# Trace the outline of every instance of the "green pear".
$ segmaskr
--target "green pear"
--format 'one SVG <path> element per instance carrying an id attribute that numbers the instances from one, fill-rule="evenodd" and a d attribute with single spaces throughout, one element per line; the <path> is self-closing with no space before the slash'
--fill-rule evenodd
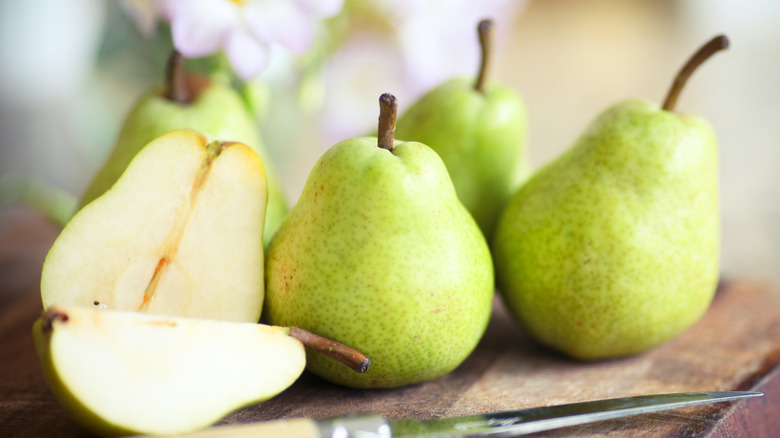
<path id="1" fill-rule="evenodd" d="M 264 295 L 264 256 L 262 241 L 267 189 L 263 165 L 257 154 L 245 144 L 214 141 L 195 131 L 178 130 L 165 134 L 151 142 L 138 153 L 117 182 L 105 193 L 79 210 L 66 225 L 52 246 L 44 262 L 41 281 L 43 307 L 77 305 L 185 316 L 255 322 L 259 319 Z"/>
<path id="2" fill-rule="evenodd" d="M 673 112 L 678 93 L 693 70 L 706 58 L 729 44 L 721 35 L 702 48 L 681 71 L 663 107 L 639 99 L 618 103 L 601 114 L 569 150 L 539 171 L 518 191 L 501 215 L 492 246 L 499 290 L 510 311 L 540 342 L 577 359 L 591 360 L 632 355 L 657 346 L 683 332 L 703 315 L 712 300 L 718 280 L 719 256 L 718 156 L 715 133 L 706 121 L 696 115 L 681 115 Z"/>
<path id="3" fill-rule="evenodd" d="M 514 90 L 496 83 L 487 83 L 486 74 L 490 50 L 492 23 L 485 19 L 478 27 L 482 51 L 482 60 L 478 78 L 453 78 L 430 91 L 414 104 L 399 118 L 396 133 L 399 139 L 421 142 L 429 146 L 439 154 L 448 169 L 459 198 L 476 220 L 485 236 L 490 238 L 499 214 L 508 200 L 530 173 L 526 145 L 526 111 L 522 100 Z"/>
<path id="4" fill-rule="evenodd" d="M 99 196 L 114 184 L 137 153 L 152 140 L 170 131 L 180 129 L 192 129 L 221 140 L 241 142 L 251 147 L 261 158 L 265 167 L 268 181 L 268 199 L 264 235 L 265 247 L 288 210 L 282 187 L 272 168 L 257 125 L 248 108 L 240 96 L 227 81 L 219 78 L 207 78 L 183 72 L 184 59 L 175 51 L 169 59 L 166 87 L 152 89 L 141 97 L 127 116 L 116 143 L 105 162 L 86 189 L 79 203 L 79 209 Z"/>
<path id="5" fill-rule="evenodd" d="M 494 284 L 492 263 L 486 240 L 456 194 L 445 167 L 438 155 L 422 143 L 394 141 L 393 133 L 396 105 L 394 96 L 384 94 L 380 99 L 381 112 L 378 137 L 353 138 L 337 143 L 321 157 L 309 175 L 300 198 L 278 230 L 269 247 L 266 269 L 267 286 L 264 316 L 273 325 L 297 326 L 354 347 L 371 358 L 371 367 L 364 375 L 348 372 L 327 357 L 309 352 L 306 368 L 327 380 L 351 387 L 378 388 L 413 384 L 439 377 L 453 370 L 472 352 L 484 332 L 490 316 Z"/>
<path id="6" fill-rule="evenodd" d="M 44 377 L 55 397 L 77 422 L 93 433 L 110 436 L 137 433 L 160 435 L 179 434 L 205 428 L 235 409 L 271 398 L 288 387 L 300 376 L 305 366 L 304 347 L 313 335 L 296 328 L 275 327 L 259 324 L 163 316 L 79 307 L 50 307 L 33 326 L 33 337 Z M 298 336 L 304 332 L 304 342 Z"/>

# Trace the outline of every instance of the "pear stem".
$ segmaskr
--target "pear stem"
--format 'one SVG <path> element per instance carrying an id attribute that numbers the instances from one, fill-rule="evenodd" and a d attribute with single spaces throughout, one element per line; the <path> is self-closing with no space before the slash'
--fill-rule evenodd
<path id="1" fill-rule="evenodd" d="M 53 324 L 56 319 L 62 322 L 67 322 L 69 318 L 67 314 L 59 309 L 53 308 L 49 308 L 44 312 L 42 327 L 42 331 L 47 334 L 51 332 L 53 328 Z"/>
<path id="2" fill-rule="evenodd" d="M 170 100 L 182 104 L 189 104 L 192 100 L 192 93 L 186 78 L 185 64 L 186 58 L 179 52 L 174 50 L 169 57 L 166 67 L 166 86 L 165 97 Z"/>
<path id="3" fill-rule="evenodd" d="M 337 360 L 355 371 L 359 373 L 365 373 L 368 369 L 371 361 L 363 354 L 345 345 L 317 335 L 302 329 L 295 327 L 290 327 L 289 332 L 290 336 L 300 341 L 305 347 L 321 353 L 327 356 Z"/>
<path id="4" fill-rule="evenodd" d="M 667 111 L 674 111 L 680 93 L 689 78 L 696 69 L 714 54 L 729 47 L 729 39 L 724 35 L 718 35 L 699 48 L 684 65 L 677 75 L 664 101 L 662 108 Z"/>
<path id="5" fill-rule="evenodd" d="M 482 19 L 479 23 L 477 28 L 481 52 L 481 57 L 479 73 L 474 86 L 475 90 L 481 93 L 484 93 L 484 86 L 486 79 L 489 61 L 492 53 L 493 39 L 493 21 L 488 19 Z"/>
<path id="6" fill-rule="evenodd" d="M 378 147 L 392 151 L 394 146 L 394 139 L 395 127 L 397 116 L 397 101 L 396 97 L 388 93 L 384 93 L 379 97 L 380 108 L 380 112 L 378 124 Z"/>

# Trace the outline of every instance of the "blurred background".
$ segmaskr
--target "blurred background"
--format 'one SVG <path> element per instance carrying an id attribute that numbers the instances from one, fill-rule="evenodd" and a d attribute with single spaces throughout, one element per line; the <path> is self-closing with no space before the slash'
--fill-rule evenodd
<path id="1" fill-rule="evenodd" d="M 661 102 L 677 70 L 693 51 L 715 34 L 726 33 L 733 43 L 728 51 L 717 55 L 693 76 L 677 104 L 680 111 L 700 114 L 711 122 L 719 136 L 723 239 L 722 270 L 725 277 L 780 282 L 780 3 L 760 0 L 737 2 L 722 0 L 543 0 L 471 2 L 467 0 L 347 0 L 337 14 L 318 22 L 313 45 L 302 55 L 271 45 L 269 63 L 260 75 L 249 79 L 233 78 L 254 110 L 273 163 L 281 177 L 290 202 L 295 202 L 315 161 L 335 141 L 373 131 L 377 114 L 377 98 L 382 91 L 397 94 L 401 110 L 430 88 L 453 75 L 475 75 L 478 53 L 474 27 L 481 17 L 495 17 L 499 40 L 492 68 L 493 78 L 510 86 L 523 96 L 529 113 L 529 147 L 533 167 L 538 168 L 566 150 L 599 112 L 629 96 Z M 155 0 L 116 1 L 88 0 L 0 1 L 0 204 L 24 202 L 55 213 L 70 208 L 111 149 L 124 117 L 141 92 L 161 82 L 165 59 L 173 46 L 165 15 L 154 11 Z"/>

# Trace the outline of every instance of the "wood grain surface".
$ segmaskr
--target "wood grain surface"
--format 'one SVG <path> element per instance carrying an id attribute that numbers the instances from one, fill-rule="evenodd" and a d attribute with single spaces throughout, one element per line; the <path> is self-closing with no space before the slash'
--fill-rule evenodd
<path id="1" fill-rule="evenodd" d="M 240 409 L 224 418 L 222 424 L 300 417 L 320 418 L 356 412 L 376 412 L 393 419 L 412 417 L 421 419 L 506 410 L 604 398 L 667 392 L 710 390 L 757 390 L 765 392 L 764 397 L 613 420 L 537 434 L 537 436 L 697 436 L 707 437 L 776 436 L 780 428 L 780 328 L 780 291 L 774 286 L 734 280 L 724 282 L 704 318 L 684 334 L 651 352 L 625 359 L 587 363 L 570 360 L 535 344 L 509 317 L 496 299 L 494 316 L 484 338 L 472 356 L 450 375 L 423 384 L 390 390 L 356 390 L 338 387 L 306 373 L 290 388 L 272 400 Z M 32 343 L 31 326 L 41 310 L 39 286 L 41 263 L 59 230 L 34 212 L 20 207 L 0 210 L 0 437 L 72 437 L 87 436 L 56 403 L 42 380 Z"/>

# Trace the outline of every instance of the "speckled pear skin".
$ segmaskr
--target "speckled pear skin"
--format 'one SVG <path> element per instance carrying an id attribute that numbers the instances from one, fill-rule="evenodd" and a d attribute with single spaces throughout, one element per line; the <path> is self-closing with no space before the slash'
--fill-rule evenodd
<path id="1" fill-rule="evenodd" d="M 396 141 L 393 152 L 379 148 L 375 136 L 341 141 L 322 156 L 310 174 L 297 204 L 293 207 L 271 242 L 267 259 L 267 289 L 263 315 L 272 325 L 297 326 L 353 347 L 369 357 L 371 364 L 366 374 L 358 374 L 339 363 L 318 353 L 307 352 L 307 369 L 328 380 L 351 387 L 370 388 L 396 387 L 430 380 L 453 371 L 472 351 L 485 331 L 490 315 L 494 287 L 493 266 L 487 243 L 473 219 L 458 200 L 443 163 L 431 149 L 421 143 Z"/>
<path id="2" fill-rule="evenodd" d="M 414 104 L 399 118 L 396 129 L 396 137 L 402 140 L 417 141 L 429 146 L 439 154 L 448 169 L 459 198 L 474 217 L 485 235 L 490 238 L 496 221 L 507 201 L 531 172 L 527 156 L 526 135 L 527 131 L 525 106 L 517 93 L 507 87 L 492 83 L 486 85 L 484 93 L 477 91 L 472 78 L 454 78 L 430 91 Z"/>
<path id="3" fill-rule="evenodd" d="M 707 122 L 696 116 L 673 114 L 645 101 L 629 100 L 611 107 L 593 123 L 570 150 L 535 174 L 512 199 L 499 220 L 493 245 L 498 287 L 510 311 L 539 341 L 577 359 L 590 360 L 624 356 L 642 352 L 675 337 L 697 321 L 709 306 L 717 286 L 719 265 L 718 155 L 715 135 Z"/>
<path id="4" fill-rule="evenodd" d="M 273 169 L 256 122 L 238 93 L 225 81 L 215 78 L 209 80 L 194 75 L 188 78 L 192 88 L 198 90 L 195 99 L 191 104 L 183 105 L 163 97 L 163 91 L 158 88 L 150 90 L 136 102 L 124 122 L 116 143 L 106 160 L 86 189 L 79 203 L 79 209 L 101 195 L 117 181 L 132 160 L 144 146 L 156 138 L 171 131 L 181 129 L 193 129 L 215 138 L 243 143 L 251 147 L 260 157 L 266 170 L 268 190 L 268 201 L 263 241 L 265 249 L 286 213 L 288 208 L 281 184 Z"/>

